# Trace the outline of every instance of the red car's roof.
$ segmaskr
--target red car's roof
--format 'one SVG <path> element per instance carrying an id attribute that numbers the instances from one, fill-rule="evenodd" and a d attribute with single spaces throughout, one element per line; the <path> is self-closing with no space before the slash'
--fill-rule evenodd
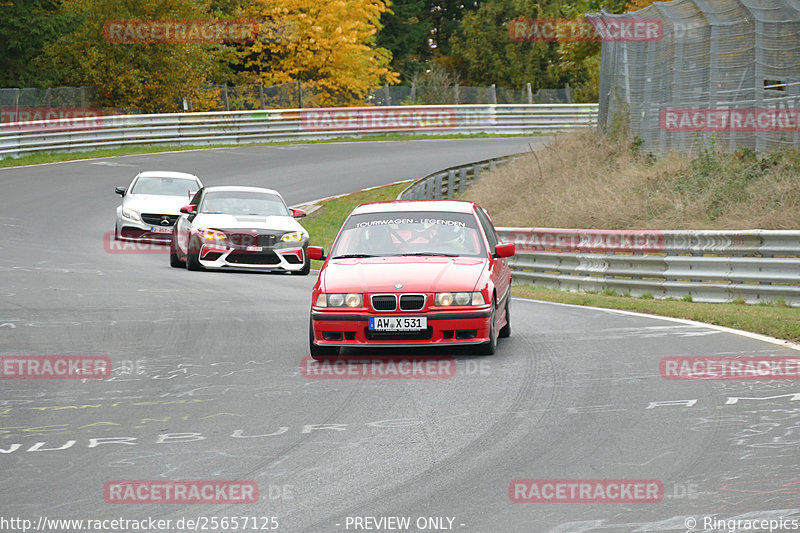
<path id="1" fill-rule="evenodd" d="M 472 213 L 474 204 L 473 202 L 450 200 L 398 200 L 396 201 L 389 201 L 361 204 L 354 209 L 352 214 L 376 213 L 400 211 L 436 211 L 466 213 Z"/>

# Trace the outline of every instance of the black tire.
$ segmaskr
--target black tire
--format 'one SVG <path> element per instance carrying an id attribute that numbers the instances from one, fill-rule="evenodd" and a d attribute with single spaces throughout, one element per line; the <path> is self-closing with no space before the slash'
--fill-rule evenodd
<path id="1" fill-rule="evenodd" d="M 506 338 L 510 337 L 511 333 L 510 316 L 510 293 L 507 297 L 505 309 L 506 321 L 506 325 L 499 330 L 498 335 L 501 338 Z"/>
<path id="2" fill-rule="evenodd" d="M 498 335 L 495 322 L 496 316 L 496 305 L 493 299 L 490 320 L 490 339 L 488 342 L 481 344 L 476 347 L 476 352 L 480 355 L 494 355 L 496 351 Z"/>
<path id="3" fill-rule="evenodd" d="M 176 238 L 174 234 L 170 241 L 169 251 L 170 261 L 170 266 L 176 268 L 183 268 L 184 264 L 179 257 L 176 247 Z"/>
<path id="4" fill-rule="evenodd" d="M 309 344 L 310 354 L 313 359 L 319 361 L 332 361 L 337 359 L 339 354 L 339 347 L 331 346 L 319 346 L 314 343 L 313 325 L 310 320 L 309 325 Z"/>
<path id="5" fill-rule="evenodd" d="M 190 240 L 187 252 L 186 259 L 186 266 L 188 270 L 193 271 L 201 271 L 205 268 L 200 264 L 199 259 L 199 255 L 201 250 L 201 246 L 198 240 L 194 238 Z"/>

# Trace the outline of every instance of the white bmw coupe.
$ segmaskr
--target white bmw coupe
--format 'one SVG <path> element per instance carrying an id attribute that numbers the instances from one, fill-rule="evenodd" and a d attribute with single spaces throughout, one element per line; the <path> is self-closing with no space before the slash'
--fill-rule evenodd
<path id="1" fill-rule="evenodd" d="M 306 254 L 309 234 L 295 219 L 307 215 L 302 210 L 288 208 L 280 194 L 274 190 L 255 187 L 229 186 L 216 186 L 201 188 L 188 205 L 181 208 L 170 245 L 170 264 L 174 267 L 186 267 L 190 270 L 219 269 L 256 271 L 284 271 L 306 276 L 310 269 L 310 261 Z"/>

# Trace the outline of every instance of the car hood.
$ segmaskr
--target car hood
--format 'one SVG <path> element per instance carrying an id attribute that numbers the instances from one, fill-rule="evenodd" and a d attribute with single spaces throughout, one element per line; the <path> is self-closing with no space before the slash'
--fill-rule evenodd
<path id="1" fill-rule="evenodd" d="M 378 258 L 330 259 L 322 274 L 321 286 L 324 292 L 358 292 L 362 293 L 391 292 L 437 292 L 470 291 L 474 290 L 483 272 L 487 267 L 487 260 L 479 257 L 376 257 Z M 396 289 L 395 284 L 403 284 L 403 289 Z"/>
<path id="2" fill-rule="evenodd" d="M 190 200 L 187 195 L 175 196 L 151 195 L 145 195 L 131 194 L 124 197 L 122 204 L 125 207 L 143 213 L 179 215 L 181 207 L 188 205 Z"/>
<path id="3" fill-rule="evenodd" d="M 257 229 L 283 231 L 289 232 L 300 231 L 307 233 L 301 225 L 292 216 L 241 215 L 237 216 L 226 214 L 205 214 L 201 213 L 196 216 L 191 224 L 196 228 L 225 229 Z"/>

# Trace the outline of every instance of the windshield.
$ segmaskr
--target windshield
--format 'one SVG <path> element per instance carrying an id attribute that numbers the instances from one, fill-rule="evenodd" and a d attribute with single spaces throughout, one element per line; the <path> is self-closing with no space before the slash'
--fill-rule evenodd
<path id="1" fill-rule="evenodd" d="M 471 213 L 427 212 L 410 211 L 408 212 L 374 213 L 354 215 L 348 218 L 330 253 L 331 258 L 383 256 L 480 256 L 484 254 L 483 240 L 475 218 Z"/>
<path id="2" fill-rule="evenodd" d="M 199 207 L 199 213 L 217 213 L 234 215 L 291 216 L 281 197 L 274 194 L 244 191 L 219 191 L 206 193 Z"/>
<path id="3" fill-rule="evenodd" d="M 136 181 L 131 191 L 132 194 L 165 195 L 163 196 L 186 196 L 191 192 L 192 195 L 197 192 L 199 188 L 199 184 L 195 180 L 182 178 L 160 177 L 140 177 Z"/>

